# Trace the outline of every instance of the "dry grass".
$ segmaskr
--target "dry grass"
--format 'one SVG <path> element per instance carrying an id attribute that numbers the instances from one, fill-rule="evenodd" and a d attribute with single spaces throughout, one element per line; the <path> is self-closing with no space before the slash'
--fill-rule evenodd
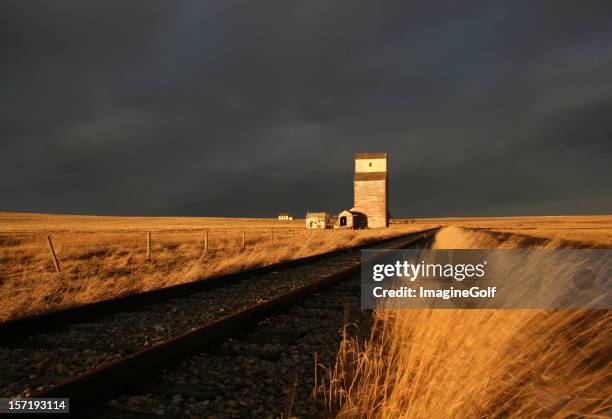
<path id="1" fill-rule="evenodd" d="M 286 222 L 269 219 L 247 219 L 136 217 L 95 217 L 0 213 L 0 321 L 77 304 L 83 304 L 196 280 L 355 245 L 371 240 L 395 236 L 420 229 L 414 226 L 399 226 L 386 230 L 354 231 L 308 231 L 303 228 L 303 221 Z M 47 234 L 51 234 L 62 270 L 61 274 L 56 274 L 46 241 Z M 146 231 L 152 231 L 152 260 L 146 261 Z M 203 229 L 209 229 L 209 252 L 203 253 Z M 242 228 L 246 228 L 246 250 L 241 250 Z M 275 229 L 272 239 L 271 228 Z"/>
<path id="2" fill-rule="evenodd" d="M 327 383 L 319 389 L 332 410 L 339 409 L 341 417 L 376 417 L 386 418 L 409 417 L 608 417 L 612 408 L 611 350 L 612 320 L 610 311 L 561 310 L 375 310 L 371 338 L 364 344 L 353 338 L 342 341 L 335 367 L 330 370 Z M 450 227 L 438 234 L 435 248 L 494 248 L 500 243 L 487 233 Z M 510 239 L 503 245 L 510 249 L 522 241 Z M 554 247 L 557 242 L 551 241 L 543 246 Z M 599 234 L 610 234 L 608 229 Z"/>
<path id="3" fill-rule="evenodd" d="M 567 241 L 580 243 L 590 247 L 612 248 L 612 215 L 603 215 L 601 216 L 548 216 L 526 217 L 502 217 L 480 218 L 452 218 L 420 219 L 410 220 L 412 224 L 417 225 L 421 224 L 428 225 L 432 223 L 442 226 L 449 226 L 482 229 L 499 232 L 517 233 L 537 238 L 541 238 L 554 240 L 556 245 L 561 245 Z"/>
<path id="4" fill-rule="evenodd" d="M 271 218 L 242 218 L 198 217 L 135 217 L 101 216 L 61 215 L 49 214 L 0 212 L 0 232 L 6 233 L 23 232 L 73 231 L 82 232 L 119 231 L 172 230 L 199 230 L 203 228 L 224 227 L 241 227 L 245 226 L 254 227 L 303 227 L 303 220 L 281 221 Z"/>

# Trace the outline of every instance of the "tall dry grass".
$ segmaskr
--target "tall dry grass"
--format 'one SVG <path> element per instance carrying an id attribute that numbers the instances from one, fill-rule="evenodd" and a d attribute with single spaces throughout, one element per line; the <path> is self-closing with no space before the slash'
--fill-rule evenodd
<path id="1" fill-rule="evenodd" d="M 330 369 L 327 382 L 318 389 L 331 411 L 339 411 L 339 417 L 414 418 L 455 417 L 609 417 L 612 407 L 612 379 L 610 365 L 612 358 L 612 317 L 608 310 L 375 310 L 370 339 L 363 343 L 352 337 L 342 341 L 335 366 Z M 510 238 L 503 243 L 490 234 L 449 227 L 438 233 L 434 247 L 439 249 L 516 247 L 523 241 L 519 238 Z M 556 246 L 552 241 L 542 246 Z"/>
<path id="2" fill-rule="evenodd" d="M 298 223 L 276 222 L 272 220 L 227 220 L 224 227 L 222 220 L 206 220 L 146 218 L 41 216 L 1 214 L 0 219 L 0 321 L 78 304 L 83 304 L 178 284 L 361 244 L 367 241 L 395 236 L 419 229 L 412 226 L 381 230 L 347 231 L 307 231 Z M 61 273 L 56 273 L 46 241 L 48 231 L 51 235 L 60 262 Z M 146 231 L 152 231 L 151 261 L 146 258 Z M 203 238 L 205 226 L 209 228 L 209 251 L 204 255 Z M 242 249 L 242 229 L 246 232 L 246 249 Z M 172 228 L 174 221 L 180 229 Z M 271 230 L 274 226 L 274 238 Z"/>
<path id="3" fill-rule="evenodd" d="M 503 233 L 518 234 L 538 239 L 553 240 L 555 244 L 563 246 L 567 244 L 573 245 L 577 244 L 586 247 L 612 248 L 612 215 L 582 216 L 538 216 L 504 217 L 456 218 L 419 219 L 409 220 L 397 220 L 397 222 L 408 221 L 414 225 L 435 223 L 440 226 L 459 227 L 474 229 L 484 229 L 495 232 Z"/>

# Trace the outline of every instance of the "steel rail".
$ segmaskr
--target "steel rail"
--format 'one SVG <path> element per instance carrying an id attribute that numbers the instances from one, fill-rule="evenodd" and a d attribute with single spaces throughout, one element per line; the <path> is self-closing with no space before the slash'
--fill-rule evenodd
<path id="1" fill-rule="evenodd" d="M 33 393 L 31 397 L 67 397 L 71 399 L 71 412 L 85 412 L 102 400 L 122 391 L 128 390 L 140 379 L 184 357 L 213 344 L 223 338 L 249 328 L 265 317 L 289 307 L 313 294 L 346 278 L 359 273 L 362 263 L 356 263 L 355 265 L 317 280 L 297 289 L 282 294 L 270 300 L 227 316 L 125 357 L 111 362 L 95 369 L 52 386 L 44 390 Z M 422 240 L 432 237 L 437 228 L 408 235 L 406 240 L 394 248 L 404 248 Z"/>
<path id="2" fill-rule="evenodd" d="M 226 275 L 218 276 L 139 293 L 119 297 L 87 304 L 74 306 L 58 310 L 21 318 L 0 323 L 0 344 L 9 343 L 18 339 L 41 332 L 49 332 L 73 323 L 86 322 L 104 315 L 152 304 L 158 303 L 188 295 L 192 293 L 220 288 L 248 278 L 312 263 L 329 257 L 338 255 L 366 247 L 373 244 L 381 244 L 397 240 L 398 236 L 390 239 L 378 240 L 372 240 L 362 244 L 329 252 L 281 262 Z M 437 229 L 429 229 L 422 232 L 430 232 Z"/>

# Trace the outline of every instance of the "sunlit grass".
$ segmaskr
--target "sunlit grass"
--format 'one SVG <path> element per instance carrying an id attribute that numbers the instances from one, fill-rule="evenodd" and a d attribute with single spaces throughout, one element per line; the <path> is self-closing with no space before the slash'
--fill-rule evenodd
<path id="1" fill-rule="evenodd" d="M 194 218 L 147 218 L 44 216 L 30 216 L 0 213 L 0 321 L 77 304 L 82 304 L 192 281 L 356 245 L 372 240 L 396 236 L 423 228 L 412 226 L 400 226 L 385 230 L 339 231 L 307 231 L 300 222 L 279 222 L 275 220 L 245 219 L 216 219 Z M 61 273 L 56 273 L 46 241 L 49 231 L 60 262 Z M 146 231 L 151 231 L 151 259 L 147 260 Z M 208 252 L 204 251 L 204 231 L 208 230 Z M 242 250 L 242 234 L 244 230 L 246 248 Z"/>
<path id="2" fill-rule="evenodd" d="M 610 365 L 612 358 L 612 319 L 609 310 L 404 310 L 375 310 L 371 335 L 368 341 L 360 342 L 355 337 L 342 340 L 335 365 L 330 368 L 325 383 L 318 388 L 318 396 L 325 400 L 330 411 L 339 411 L 339 417 L 367 417 L 386 418 L 409 417 L 606 417 L 612 407 L 612 379 Z M 500 245 L 490 234 L 450 227 L 438 233 L 435 248 L 494 248 Z M 514 248 L 522 240 L 510 238 L 501 247 Z M 542 246 L 555 248 L 555 242 L 551 241 Z"/>

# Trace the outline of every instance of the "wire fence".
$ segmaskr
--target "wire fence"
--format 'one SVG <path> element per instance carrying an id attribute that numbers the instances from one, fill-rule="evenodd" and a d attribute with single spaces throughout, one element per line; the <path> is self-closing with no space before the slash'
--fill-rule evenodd
<path id="1" fill-rule="evenodd" d="M 24 271 L 41 271 L 61 273 L 67 265 L 74 265 L 80 262 L 101 263 L 105 260 L 125 256 L 129 262 L 136 264 L 146 261 L 155 263 L 156 259 L 181 258 L 196 258 L 218 251 L 236 252 L 243 251 L 263 243 L 280 242 L 292 239 L 302 240 L 313 234 L 342 234 L 346 230 L 313 230 L 295 227 L 220 227 L 183 230 L 96 231 L 57 231 L 26 233 L 0 233 L 0 281 L 5 278 L 17 275 L 23 275 Z"/>

